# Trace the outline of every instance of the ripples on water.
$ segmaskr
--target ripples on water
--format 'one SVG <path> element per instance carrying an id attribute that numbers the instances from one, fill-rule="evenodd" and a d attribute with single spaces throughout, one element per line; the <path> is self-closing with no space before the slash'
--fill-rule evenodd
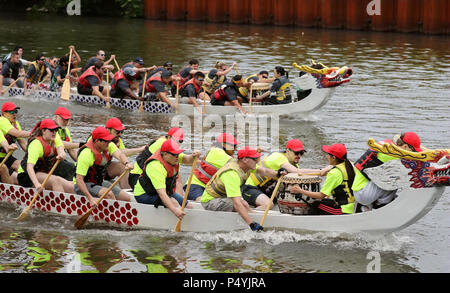
<path id="1" fill-rule="evenodd" d="M 30 61 L 37 52 L 59 56 L 66 53 L 68 45 L 74 44 L 84 62 L 100 49 L 117 56 L 118 63 L 123 64 L 140 55 L 148 65 L 160 65 L 167 61 L 173 62 L 176 71 L 193 58 L 199 58 L 202 69 L 209 69 L 219 60 L 238 63 L 240 73 L 250 74 L 282 65 L 289 70 L 293 80 L 299 73 L 291 69 L 291 62 L 308 63 L 311 58 L 330 66 L 350 66 L 354 72 L 351 83 L 339 88 L 327 105 L 309 117 L 302 119 L 292 116 L 280 119 L 280 146 L 293 137 L 301 139 L 308 151 L 301 161 L 304 167 L 319 167 L 326 164 L 320 145 L 341 142 L 346 144 L 351 159 L 355 160 L 365 151 L 367 138 L 385 139 L 403 131 L 417 131 L 427 148 L 449 148 L 450 110 L 449 37 L 367 32 L 314 30 L 295 28 L 126 20 L 113 20 L 106 18 L 24 18 L 3 15 L 0 24 L 0 55 L 7 54 L 16 43 L 25 46 L 24 57 Z M 289 231 L 269 231 L 257 234 L 247 231 L 227 233 L 194 233 L 178 234 L 162 231 L 123 231 L 93 228 L 77 232 L 73 227 L 73 219 L 44 215 L 34 212 L 29 222 L 18 223 L 14 220 L 21 211 L 1 208 L 0 245 L 0 272 L 65 272 L 71 268 L 71 261 L 78 252 L 82 261 L 81 271 L 114 272 L 366 272 L 368 252 L 377 251 L 381 254 L 381 272 L 450 272 L 448 241 L 450 237 L 449 190 L 439 202 L 428 215 L 403 231 L 387 235 L 350 235 L 335 233 L 296 233 Z M 17 97 L 10 99 L 21 106 L 19 119 L 24 129 L 30 129 L 38 119 L 50 116 L 59 105 L 68 106 L 72 112 L 71 133 L 75 141 L 85 139 L 95 126 L 103 125 L 111 116 L 119 117 L 127 128 L 124 141 L 128 147 L 137 147 L 147 142 L 149 138 L 163 135 L 171 125 L 171 116 L 134 113 L 117 109 L 108 110 L 100 107 Z M 183 166 L 182 177 L 187 178 L 190 168 Z M 86 26 L 91 32 L 88 39 L 84 34 Z M 201 140 L 198 132 L 193 140 Z"/>

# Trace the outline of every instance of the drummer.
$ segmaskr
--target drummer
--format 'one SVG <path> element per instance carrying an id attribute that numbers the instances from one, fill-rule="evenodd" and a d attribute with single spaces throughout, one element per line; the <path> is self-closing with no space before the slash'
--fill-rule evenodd
<path id="1" fill-rule="evenodd" d="M 241 75 L 235 75 L 232 80 L 226 81 L 211 95 L 211 105 L 228 106 L 234 106 L 239 109 L 240 112 L 245 115 L 246 113 L 245 109 L 241 106 L 242 100 L 239 96 L 239 87 L 242 87 L 244 84 L 244 80 Z"/>
<path id="2" fill-rule="evenodd" d="M 259 72 L 259 74 L 254 74 L 247 77 L 244 81 L 244 85 L 241 87 L 239 89 L 240 96 L 244 99 L 244 101 L 248 102 L 249 98 L 248 96 L 250 91 L 251 86 L 256 83 L 261 83 L 268 84 L 266 85 L 268 86 L 263 89 L 266 90 L 270 88 L 270 83 L 273 83 L 274 79 L 275 78 L 269 78 L 269 72 L 265 70 Z"/>
<path id="3" fill-rule="evenodd" d="M 254 221 L 249 215 L 251 210 L 247 202 L 242 199 L 241 191 L 241 187 L 250 176 L 251 172 L 255 172 L 259 175 L 274 178 L 279 177 L 287 173 L 284 171 L 276 171 L 262 167 L 257 167 L 257 162 L 261 154 L 254 149 L 249 147 L 245 147 L 238 151 L 238 158 L 231 160 L 216 172 L 207 184 L 204 192 L 201 198 L 201 203 L 206 210 L 217 211 L 227 211 L 229 212 L 236 211 L 249 226 L 254 231 L 260 231 L 264 228 Z"/>
<path id="4" fill-rule="evenodd" d="M 306 151 L 301 140 L 293 139 L 287 142 L 285 153 L 275 152 L 259 161 L 258 166 L 266 167 L 275 171 L 285 170 L 289 173 L 317 173 L 324 177 L 333 167 L 331 165 L 323 169 L 300 169 L 298 164 L 301 157 Z M 243 197 L 250 205 L 258 208 L 259 209 L 265 209 L 268 203 L 276 183 L 276 181 L 271 178 L 252 173 L 242 188 Z"/>
<path id="5" fill-rule="evenodd" d="M 277 66 L 274 70 L 274 74 L 275 80 L 272 85 L 269 91 L 268 91 L 263 94 L 256 97 L 258 100 L 262 99 L 264 103 L 269 105 L 274 104 L 286 104 L 292 102 L 292 98 L 290 88 L 291 84 L 290 83 L 288 72 L 281 66 Z"/>

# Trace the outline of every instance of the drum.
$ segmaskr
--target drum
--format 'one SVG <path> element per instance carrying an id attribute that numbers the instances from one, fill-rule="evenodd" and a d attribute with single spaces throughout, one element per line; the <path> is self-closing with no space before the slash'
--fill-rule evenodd
<path id="1" fill-rule="evenodd" d="M 269 83 L 253 83 L 251 87 L 252 90 L 255 91 L 266 91 L 270 89 L 271 84 Z"/>
<path id="2" fill-rule="evenodd" d="M 302 189 L 314 192 L 320 192 L 320 184 L 322 180 L 320 176 L 314 176 L 304 175 L 300 176 L 294 173 L 290 173 L 283 177 L 279 189 L 277 196 L 277 201 L 280 212 L 283 213 L 297 215 L 306 215 L 310 212 L 310 205 L 316 200 L 302 194 L 294 194 L 290 192 L 291 186 L 298 185 Z"/>

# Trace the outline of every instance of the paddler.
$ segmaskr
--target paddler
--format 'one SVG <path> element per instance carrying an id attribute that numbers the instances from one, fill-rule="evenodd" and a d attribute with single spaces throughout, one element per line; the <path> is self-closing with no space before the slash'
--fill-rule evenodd
<path id="1" fill-rule="evenodd" d="M 285 171 L 277 172 L 273 170 L 262 167 L 257 167 L 257 163 L 261 155 L 259 152 L 249 147 L 245 147 L 238 151 L 238 158 L 231 160 L 218 170 L 207 184 L 204 192 L 201 198 L 201 203 L 206 210 L 217 211 L 236 211 L 249 226 L 254 231 L 260 231 L 264 229 L 248 215 L 251 210 L 247 202 L 242 198 L 241 191 L 241 187 L 249 177 L 252 172 L 256 172 L 258 175 L 276 178 L 287 173 Z"/>
<path id="2" fill-rule="evenodd" d="M 0 179 L 2 183 L 13 184 L 17 184 L 17 180 L 16 175 L 13 179 L 10 175 L 9 169 L 6 164 L 2 164 L 4 165 L 0 168 Z M 6 139 L 3 134 L 4 133 L 0 131 L 0 144 L 3 154 L 3 152 L 7 153 L 11 151 L 14 151 L 18 148 L 16 144 L 12 144 L 10 145 Z M 0 158 L 1 163 L 4 159 L 4 156 Z"/>
<path id="3" fill-rule="evenodd" d="M 208 151 L 203 157 L 199 165 L 194 171 L 194 173 L 189 191 L 188 198 L 189 200 L 200 201 L 202 195 L 208 182 L 217 171 L 219 169 L 232 159 L 238 143 L 232 135 L 227 133 L 222 133 L 217 138 L 217 144 Z M 183 186 L 185 190 L 187 185 Z"/>
<path id="4" fill-rule="evenodd" d="M 235 75 L 232 80 L 226 81 L 221 85 L 219 87 L 211 96 L 211 105 L 230 106 L 235 106 L 241 113 L 245 115 L 247 113 L 241 105 L 242 100 L 239 96 L 239 87 L 242 87 L 244 85 L 244 81 L 242 75 Z"/>
<path id="5" fill-rule="evenodd" d="M 235 62 L 228 68 L 225 62 L 221 61 L 217 61 L 213 69 L 209 71 L 205 78 L 205 81 L 203 85 L 204 91 L 209 95 L 210 95 L 227 79 L 226 76 L 229 73 L 237 66 L 237 63 Z"/>
<path id="6" fill-rule="evenodd" d="M 184 97 L 189 97 L 188 103 L 193 105 L 199 113 L 204 114 L 197 101 L 197 97 L 202 100 L 209 101 L 209 97 L 203 90 L 202 86 L 204 81 L 205 75 L 201 72 L 196 72 L 193 78 L 185 83 L 180 90 L 180 95 Z"/>
<path id="7" fill-rule="evenodd" d="M 45 56 L 41 53 L 36 56 L 35 61 L 30 64 L 28 71 L 26 76 L 27 88 L 33 88 L 33 86 L 39 84 L 42 89 L 47 90 L 47 86 L 43 84 L 44 82 L 49 81 L 50 81 L 52 74 L 52 73 L 48 66 L 45 64 L 46 60 Z M 43 79 L 44 75 L 46 75 L 46 79 L 44 81 Z"/>
<path id="8" fill-rule="evenodd" d="M 136 95 L 136 94 L 132 89 L 133 83 L 136 83 L 137 77 L 139 76 L 132 67 L 128 66 L 116 72 L 113 79 L 111 83 L 111 97 L 122 99 L 131 99 L 143 101 L 144 97 L 140 97 Z M 137 88 L 137 85 L 134 86 Z"/>
<path id="9" fill-rule="evenodd" d="M 26 187 L 35 187 L 38 193 L 45 189 L 41 185 L 47 177 L 48 173 L 56 162 L 58 160 L 64 160 L 66 156 L 63 144 L 60 137 L 57 134 L 59 127 L 53 119 L 45 119 L 41 121 L 35 137 L 30 138 L 25 156 L 22 160 L 17 172 L 18 173 L 17 178 L 19 185 Z M 73 193 L 73 184 L 61 177 L 56 175 L 51 175 L 46 186 L 50 190 L 69 193 Z"/>
<path id="10" fill-rule="evenodd" d="M 275 171 L 284 170 L 289 173 L 295 173 L 299 174 L 314 173 L 320 174 L 320 176 L 325 176 L 329 170 L 331 170 L 333 166 L 329 166 L 323 169 L 299 169 L 299 161 L 306 151 L 303 146 L 302 140 L 292 139 L 287 142 L 285 152 L 275 152 L 266 157 L 259 162 L 258 165 Z M 253 172 L 247 180 L 242 188 L 243 198 L 248 202 L 250 206 L 256 207 L 259 209 L 265 209 L 267 205 L 270 201 L 270 197 L 276 184 L 276 180 L 265 176 L 261 176 Z"/>
<path id="11" fill-rule="evenodd" d="M 292 102 L 292 97 L 290 87 L 291 86 L 288 73 L 282 66 L 276 66 L 274 70 L 274 76 L 275 80 L 272 84 L 270 90 L 261 95 L 256 97 L 257 100 L 262 100 L 264 104 L 268 105 L 277 104 L 286 104 Z"/>
<path id="12" fill-rule="evenodd" d="M 114 66 L 110 65 L 106 65 L 101 61 L 97 61 L 94 65 L 88 68 L 79 78 L 78 83 L 77 89 L 79 94 L 84 95 L 94 95 L 106 102 L 110 102 L 110 97 L 106 96 L 107 92 L 107 88 L 102 86 L 103 79 L 103 75 L 106 69 L 113 70 Z"/>
<path id="13" fill-rule="evenodd" d="M 179 148 L 178 144 L 172 140 L 166 140 L 156 152 L 151 157 L 147 159 L 144 165 L 144 169 L 135 186 L 133 192 L 137 202 L 145 204 L 152 204 L 157 207 L 161 204 L 169 209 L 177 218 L 182 219 L 186 213 L 181 208 L 184 197 L 176 192 L 179 172 L 179 156 L 184 150 Z M 189 201 L 185 207 L 191 208 Z"/>
<path id="14" fill-rule="evenodd" d="M 150 94 L 150 100 L 159 100 L 169 104 L 172 108 L 176 109 L 176 104 L 170 101 L 165 86 L 170 83 L 173 79 L 171 72 L 165 69 L 154 75 L 147 79 L 145 83 L 145 92 Z"/>
<path id="15" fill-rule="evenodd" d="M 132 167 L 127 158 L 117 147 L 112 141 L 116 137 L 109 133 L 107 129 L 103 127 L 96 127 L 91 135 L 91 139 L 84 145 L 80 148 L 76 165 L 76 172 L 73 181 L 75 194 L 85 195 L 88 199 L 92 207 L 96 207 L 96 201 L 94 197 L 100 197 L 110 187 L 112 183 L 106 180 L 106 167 L 113 157 L 120 161 L 124 166 L 125 169 L 131 169 Z M 105 198 L 127 201 L 131 200 L 128 194 L 116 185 Z"/>

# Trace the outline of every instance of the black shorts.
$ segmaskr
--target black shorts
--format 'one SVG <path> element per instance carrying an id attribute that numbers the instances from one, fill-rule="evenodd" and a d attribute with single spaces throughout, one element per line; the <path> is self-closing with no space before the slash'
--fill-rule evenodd
<path id="1" fill-rule="evenodd" d="M 19 174 L 18 173 L 17 178 L 18 182 L 20 186 L 25 187 L 33 187 L 33 184 L 30 178 L 26 172 L 23 172 Z"/>
<path id="2" fill-rule="evenodd" d="M 141 175 L 136 174 L 132 174 L 130 173 L 128 178 L 128 182 L 132 190 L 133 189 L 136 184 L 140 176 Z"/>
<path id="3" fill-rule="evenodd" d="M 241 191 L 243 199 L 250 205 L 254 207 L 256 207 L 256 200 L 259 195 L 263 194 L 263 193 L 259 188 L 255 186 L 249 185 L 244 184 L 241 188 Z"/>
<path id="4" fill-rule="evenodd" d="M 12 167 L 13 163 L 18 159 L 16 158 L 15 157 L 11 155 L 6 161 L 5 164 L 9 171 L 10 176 L 15 170 L 12 169 Z M 0 159 L 3 160 L 3 159 L 4 158 Z"/>
<path id="5" fill-rule="evenodd" d="M 92 95 L 93 89 L 91 88 L 84 88 L 84 89 L 80 86 L 78 86 L 78 93 L 82 95 Z M 99 86 L 99 91 L 102 92 L 104 88 L 103 86 Z"/>
<path id="6" fill-rule="evenodd" d="M 214 95 L 212 95 L 211 98 L 211 105 L 217 105 L 224 106 L 226 101 L 224 100 L 218 100 L 214 98 Z"/>

